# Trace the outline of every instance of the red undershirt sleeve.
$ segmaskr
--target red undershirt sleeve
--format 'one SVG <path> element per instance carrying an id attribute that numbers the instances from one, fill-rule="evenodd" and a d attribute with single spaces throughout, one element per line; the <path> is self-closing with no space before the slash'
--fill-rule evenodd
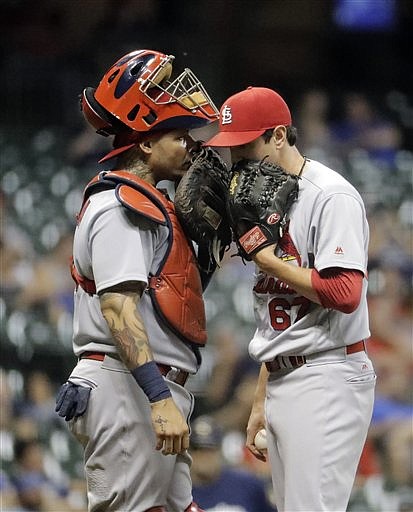
<path id="1" fill-rule="evenodd" d="M 322 270 L 320 273 L 313 268 L 311 276 L 312 285 L 318 295 L 321 305 L 325 308 L 331 308 L 347 314 L 354 312 L 357 308 L 360 302 L 363 279 L 363 273 L 357 270 L 338 268 L 335 267 Z"/>

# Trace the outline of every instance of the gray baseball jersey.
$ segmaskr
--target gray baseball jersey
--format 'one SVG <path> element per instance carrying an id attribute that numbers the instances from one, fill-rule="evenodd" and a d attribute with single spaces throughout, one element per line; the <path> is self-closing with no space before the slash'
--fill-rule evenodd
<path id="1" fill-rule="evenodd" d="M 255 276 L 254 295 L 257 329 L 249 347 L 251 355 L 260 362 L 270 361 L 278 356 L 306 355 L 305 364 L 293 369 L 281 369 L 270 374 L 267 383 L 265 408 L 269 458 L 272 470 L 275 500 L 279 511 L 319 511 L 324 510 L 345 511 L 371 418 L 374 396 L 375 374 L 372 364 L 365 350 L 349 354 L 344 346 L 353 344 L 369 336 L 367 301 L 367 255 L 369 232 L 363 203 L 357 191 L 340 175 L 318 162 L 307 161 L 300 181 L 298 199 L 291 210 L 288 230 L 278 244 L 276 255 L 290 264 L 318 270 L 334 267 L 359 270 L 365 274 L 360 304 L 353 313 L 347 314 L 313 303 L 279 280 L 259 272 Z"/>
<path id="2" fill-rule="evenodd" d="M 260 272 L 255 273 L 254 292 L 254 307 L 257 329 L 249 347 L 251 356 L 258 361 L 268 361 L 279 355 L 305 355 L 351 344 L 369 336 L 369 330 L 366 294 L 367 290 L 367 256 L 369 231 L 362 199 L 353 186 L 340 175 L 320 163 L 308 160 L 299 187 L 299 198 L 290 211 L 290 220 L 287 234 L 277 248 L 277 256 L 291 264 L 320 271 L 330 267 L 360 270 L 364 275 L 362 295 L 359 307 L 350 315 L 312 303 L 279 280 Z"/>
<path id="3" fill-rule="evenodd" d="M 162 503 L 172 512 L 181 512 L 192 502 L 190 468 L 191 459 L 188 453 L 165 457 L 161 452 L 155 450 L 156 440 L 151 419 L 151 408 L 147 397 L 137 384 L 131 373 L 120 360 L 106 355 L 103 361 L 80 359 L 69 379 L 72 383 L 93 388 L 85 414 L 70 421 L 70 429 L 84 447 L 89 509 L 104 509 L 108 511 L 131 510 L 142 512 Z M 158 268 L 168 246 L 168 232 L 166 227 L 153 224 L 134 212 L 128 210 L 117 201 L 114 189 L 93 194 L 75 233 L 73 254 L 75 266 L 81 275 L 95 281 L 97 292 L 126 281 L 139 281 L 147 283 L 149 274 Z M 111 333 L 101 312 L 98 295 L 88 295 L 80 286 L 75 293 L 74 329 L 73 339 L 74 351 L 78 355 L 85 351 L 117 353 Z M 182 342 L 156 317 L 148 294 L 144 292 L 138 307 L 146 328 L 154 358 L 158 362 L 194 373 L 198 370 L 196 358 L 191 348 Z M 193 408 L 193 395 L 183 387 L 167 380 L 174 401 L 188 422 Z"/>
<path id="4" fill-rule="evenodd" d="M 139 215 L 125 209 L 116 199 L 114 189 L 91 195 L 89 205 L 86 209 L 82 220 L 76 230 L 74 240 L 74 263 L 80 274 L 95 281 L 97 292 L 116 284 L 128 281 L 139 281 L 147 283 L 149 273 L 155 273 L 168 247 L 168 229 L 164 226 L 154 225 Z M 101 351 L 109 353 L 116 353 L 111 333 L 101 312 L 99 299 L 96 295 L 90 296 L 79 286 L 75 294 L 74 326 L 73 343 L 76 356 L 84 351 Z M 139 304 L 139 310 L 144 322 L 154 357 L 157 362 L 180 368 L 195 374 L 198 366 L 192 349 L 181 341 L 167 326 L 161 323 L 154 312 L 149 294 L 144 293 Z"/>

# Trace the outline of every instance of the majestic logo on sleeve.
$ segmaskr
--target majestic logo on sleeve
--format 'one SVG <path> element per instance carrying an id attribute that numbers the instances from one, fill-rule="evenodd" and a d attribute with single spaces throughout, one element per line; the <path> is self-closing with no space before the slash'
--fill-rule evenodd
<path id="1" fill-rule="evenodd" d="M 334 254 L 339 255 L 344 255 L 344 252 L 341 246 L 337 246 L 334 252 Z"/>
<path id="2" fill-rule="evenodd" d="M 223 125 L 232 123 L 232 116 L 231 107 L 227 105 L 225 105 L 221 113 L 221 124 Z"/>

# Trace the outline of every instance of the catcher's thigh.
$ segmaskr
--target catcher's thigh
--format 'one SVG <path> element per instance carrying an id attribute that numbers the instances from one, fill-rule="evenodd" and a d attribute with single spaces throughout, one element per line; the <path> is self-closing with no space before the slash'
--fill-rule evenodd
<path id="1" fill-rule="evenodd" d="M 185 456 L 165 456 L 159 451 L 155 451 L 156 439 L 152 427 L 149 402 L 129 372 L 122 363 L 112 358 L 106 357 L 103 363 L 82 359 L 73 372 L 70 380 L 77 382 L 86 379 L 94 384 L 86 414 L 71 423 L 71 430 L 85 448 L 85 467 L 88 490 L 89 511 L 107 511 L 132 510 L 136 512 L 142 512 L 153 506 L 166 505 L 171 488 L 180 487 L 180 494 L 173 493 L 174 499 L 183 510 L 192 500 L 189 472 L 190 459 Z M 185 417 L 189 416 L 192 409 L 192 396 L 186 390 L 171 382 L 172 395 Z"/>

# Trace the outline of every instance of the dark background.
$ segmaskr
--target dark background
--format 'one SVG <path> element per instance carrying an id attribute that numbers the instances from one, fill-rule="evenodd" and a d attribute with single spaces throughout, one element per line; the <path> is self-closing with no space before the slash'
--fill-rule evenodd
<path id="1" fill-rule="evenodd" d="M 343 174 L 359 190 L 365 203 L 371 232 L 369 252 L 369 304 L 371 335 L 368 346 L 378 377 L 374 415 L 349 510 L 413 511 L 413 474 L 411 460 L 411 407 L 413 392 L 412 342 L 413 210 L 413 69 L 412 62 L 413 0 L 6 0 L 0 0 L 0 167 L 1 171 L 0 304 L 0 429 L 5 441 L 0 443 L 1 479 L 17 470 L 13 442 L 35 437 L 49 458 L 43 466 L 50 480 L 56 480 L 70 496 L 79 494 L 73 483 L 79 479 L 82 496 L 84 492 L 80 449 L 54 411 L 56 390 L 67 378 L 76 362 L 72 349 L 73 284 L 68 269 L 75 220 L 84 186 L 99 168 L 97 160 L 106 153 L 111 141 L 97 135 L 83 122 L 78 97 L 85 86 L 96 86 L 107 69 L 121 56 L 135 49 L 148 48 L 175 55 L 174 70 L 180 72 L 186 66 L 193 70 L 219 108 L 227 97 L 250 85 L 271 87 L 281 93 L 290 106 L 299 135 L 297 146 L 304 155 L 320 161 Z M 195 414 L 211 412 L 230 436 L 236 433 L 242 446 L 259 367 L 248 357 L 247 346 L 255 327 L 250 292 L 251 267 L 228 255 L 205 293 L 209 338 L 200 372 L 187 384 L 197 397 Z M 70 510 L 67 504 L 53 510 Z"/>
<path id="2" fill-rule="evenodd" d="M 249 85 L 269 86 L 278 89 L 294 107 L 304 90 L 322 86 L 338 101 L 332 103 L 331 116 L 337 115 L 341 92 L 345 89 L 368 92 L 372 100 L 380 102 L 388 91 L 396 90 L 412 95 L 413 75 L 410 56 L 413 5 L 411 0 L 221 0 L 134 0 L 74 0 L 70 1 L 52 0 L 3 0 L 0 4 L 1 51 L 0 68 L 1 75 L 2 117 L 4 121 L 38 125 L 50 124 L 78 127 L 77 96 L 85 85 L 95 85 L 104 72 L 120 55 L 133 49 L 145 47 L 175 54 L 178 68 L 189 67 L 199 76 L 218 105 L 231 94 Z"/>
<path id="3" fill-rule="evenodd" d="M 218 107 L 230 95 L 250 85 L 267 86 L 278 90 L 290 104 L 293 115 L 299 112 L 303 96 L 309 91 L 320 89 L 328 95 L 329 103 L 326 122 L 333 123 L 342 119 L 347 93 L 362 93 L 386 119 L 398 125 L 402 132 L 400 149 L 411 149 L 413 144 L 413 68 L 410 55 L 413 14 L 413 0 L 194 0 L 190 1 L 174 0 L 0 0 L 0 92 L 2 100 L 1 125 L 1 168 L 9 183 L 10 178 L 20 181 L 19 188 L 6 195 L 15 221 L 29 234 L 40 257 L 51 249 L 40 244 L 40 229 L 55 215 L 59 221 L 55 200 L 46 189 L 55 173 L 61 172 L 70 177 L 72 189 L 79 193 L 87 180 L 96 170 L 96 153 L 77 160 L 68 155 L 68 144 L 86 129 L 77 97 L 85 86 L 95 86 L 110 65 L 122 55 L 134 49 L 149 48 L 175 55 L 176 70 L 189 66 L 201 80 Z M 62 361 L 67 361 L 67 370 L 73 363 L 70 348 L 58 346 L 48 351 L 48 358 L 57 358 L 49 367 L 55 379 L 60 378 Z M 30 224 L 27 214 L 16 211 L 21 203 L 16 193 L 24 184 L 37 209 L 31 214 L 38 219 Z M 26 358 L 29 365 L 42 363 L 45 345 L 41 350 L 30 350 Z M 3 364 L 13 366 L 23 359 L 13 350 L 3 352 Z M 59 226 L 60 232 L 72 229 L 74 218 L 68 213 Z M 109 144 L 110 140 L 94 137 L 102 144 Z M 66 164 L 72 165 L 69 174 L 65 169 Z M 84 174 L 85 165 L 91 174 Z M 2 331 L 9 338 L 4 324 Z M 400 198 L 396 193 L 393 203 Z"/>

